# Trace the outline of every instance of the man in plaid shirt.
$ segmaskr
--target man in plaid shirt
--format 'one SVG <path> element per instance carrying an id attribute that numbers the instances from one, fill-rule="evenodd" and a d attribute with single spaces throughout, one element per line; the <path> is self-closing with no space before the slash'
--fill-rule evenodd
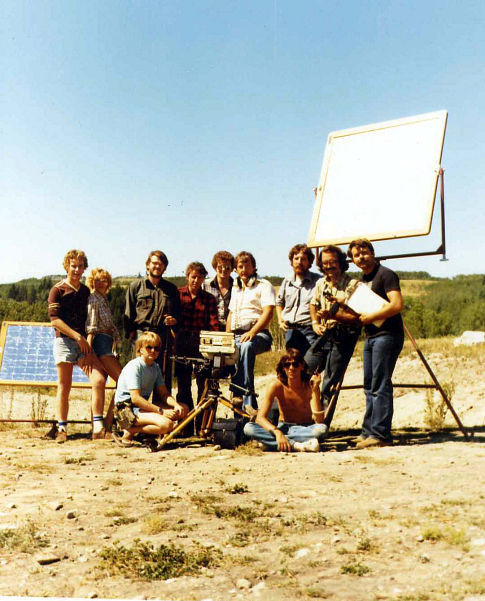
<path id="1" fill-rule="evenodd" d="M 176 356 L 201 357 L 199 350 L 199 337 L 201 330 L 219 330 L 217 302 L 214 296 L 201 288 L 207 273 L 203 264 L 199 262 L 191 262 L 186 269 L 186 285 L 178 289 L 179 293 L 181 309 L 178 329 L 176 337 Z M 184 365 L 177 362 L 175 372 L 178 381 L 177 402 L 187 404 L 191 409 L 194 405 L 191 392 L 191 385 L 192 365 Z M 196 378 L 198 391 L 197 400 L 200 400 L 204 388 L 205 376 L 200 374 Z M 199 419 L 196 426 L 200 425 Z M 200 413 L 198 418 L 202 419 Z"/>

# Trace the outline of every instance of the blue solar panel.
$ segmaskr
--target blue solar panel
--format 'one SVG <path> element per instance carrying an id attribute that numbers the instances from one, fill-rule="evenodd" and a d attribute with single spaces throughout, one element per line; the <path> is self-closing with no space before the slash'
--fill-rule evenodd
<path id="1" fill-rule="evenodd" d="M 6 336 L 0 370 L 0 380 L 15 381 L 52 382 L 57 380 L 57 371 L 53 356 L 54 329 L 50 325 L 38 324 L 7 324 Z M 74 366 L 73 373 L 73 383 L 88 383 L 88 378 L 79 367 Z"/>

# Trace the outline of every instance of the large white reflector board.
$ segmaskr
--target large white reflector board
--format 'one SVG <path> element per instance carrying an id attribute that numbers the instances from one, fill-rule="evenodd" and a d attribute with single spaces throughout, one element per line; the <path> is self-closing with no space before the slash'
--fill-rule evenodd
<path id="1" fill-rule="evenodd" d="M 327 244 L 343 244 L 360 237 L 376 240 L 425 235 L 430 231 L 447 119 L 447 111 L 436 112 L 339 131 L 331 132 L 328 137 L 309 235 L 308 246 L 321 246 Z"/>

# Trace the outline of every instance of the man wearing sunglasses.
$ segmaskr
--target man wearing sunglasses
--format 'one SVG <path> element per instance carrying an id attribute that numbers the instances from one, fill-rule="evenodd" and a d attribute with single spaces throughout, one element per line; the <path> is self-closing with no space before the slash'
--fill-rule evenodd
<path id="1" fill-rule="evenodd" d="M 133 445 L 133 436 L 138 433 L 150 434 L 160 436 L 173 430 L 179 420 L 183 419 L 188 411 L 188 407 L 176 401 L 170 394 L 164 382 L 159 365 L 156 362 L 161 349 L 161 338 L 153 332 L 143 332 L 136 341 L 136 358 L 127 363 L 120 374 L 115 395 L 115 416 L 119 423 L 123 424 L 124 433 L 122 437 L 114 436 L 115 440 L 120 446 L 129 447 Z M 161 406 L 156 405 L 149 401 L 150 395 L 156 390 L 161 401 Z"/>
<path id="2" fill-rule="evenodd" d="M 323 423 L 325 413 L 322 406 L 320 395 L 320 375 L 311 376 L 301 354 L 298 350 L 290 348 L 281 358 L 276 368 L 276 378 L 272 381 L 258 410 L 255 423 L 247 422 L 244 428 L 244 433 L 249 437 L 259 442 L 264 450 L 271 451 L 290 452 L 294 451 L 305 452 L 318 452 L 320 448 L 320 440 L 326 437 L 328 430 L 327 425 Z M 277 427 L 267 418 L 275 399 L 278 404 L 279 414 L 279 421 Z"/>

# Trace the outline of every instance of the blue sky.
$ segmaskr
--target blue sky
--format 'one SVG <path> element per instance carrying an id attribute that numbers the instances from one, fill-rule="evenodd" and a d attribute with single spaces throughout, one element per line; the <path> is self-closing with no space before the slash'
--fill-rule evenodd
<path id="1" fill-rule="evenodd" d="M 106 267 L 114 276 L 142 272 L 148 251 L 159 247 L 169 255 L 168 276 L 182 275 L 187 262 L 201 259 L 209 269 L 211 257 L 218 249 L 253 251 L 261 274 L 286 274 L 288 248 L 307 239 L 314 203 L 312 188 L 317 185 L 328 132 L 447 108 L 449 115 L 442 164 L 445 169 L 447 263 L 436 257 L 388 261 L 387 265 L 396 269 L 425 270 L 438 276 L 485 272 L 478 250 L 485 228 L 482 196 L 485 189 L 485 6 L 484 2 L 408 1 L 196 1 L 0 0 L 1 145 L 0 170 L 0 283 L 61 271 L 62 258 L 69 248 L 85 249 L 91 265 Z M 438 232 L 427 237 L 376 244 L 378 254 L 435 250 L 439 243 Z"/>

